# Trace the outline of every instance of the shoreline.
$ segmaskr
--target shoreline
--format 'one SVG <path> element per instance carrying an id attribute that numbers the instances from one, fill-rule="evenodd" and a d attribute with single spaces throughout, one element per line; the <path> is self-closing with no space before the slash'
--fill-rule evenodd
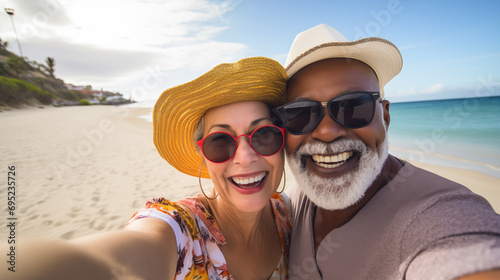
<path id="1" fill-rule="evenodd" d="M 133 214 L 142 207 L 148 199 L 162 196 L 174 201 L 200 192 L 197 178 L 182 174 L 160 157 L 152 141 L 152 123 L 140 117 L 148 114 L 152 108 L 137 107 L 92 105 L 83 107 L 56 107 L 34 108 L 0 112 L 0 126 L 3 131 L 0 162 L 5 169 L 3 175 L 7 176 L 7 166 L 16 166 L 16 211 L 15 216 L 18 220 L 18 235 L 23 238 L 70 239 L 98 232 L 122 229 Z M 486 198 L 492 205 L 496 212 L 500 212 L 500 179 L 476 171 L 445 167 L 410 161 L 415 165 L 462 184 Z M 7 187 L 0 191 L 0 201 L 7 202 Z M 288 171 L 287 185 L 294 181 L 293 175 Z M 206 189 L 210 181 L 202 182 Z M 7 229 L 3 228 L 0 232 L 4 234 Z"/>
<path id="2" fill-rule="evenodd" d="M 431 153 L 427 153 L 418 149 L 404 148 L 399 144 L 390 144 L 393 142 L 390 142 L 389 152 L 395 156 L 402 158 L 409 159 L 415 162 L 419 162 L 423 164 L 427 164 L 435 166 L 477 171 L 489 176 L 491 176 L 500 179 L 500 165 L 491 162 L 479 161 L 476 159 L 470 159 L 455 155 L 450 155 L 439 150 Z M 462 150 L 460 153 L 464 153 Z"/>

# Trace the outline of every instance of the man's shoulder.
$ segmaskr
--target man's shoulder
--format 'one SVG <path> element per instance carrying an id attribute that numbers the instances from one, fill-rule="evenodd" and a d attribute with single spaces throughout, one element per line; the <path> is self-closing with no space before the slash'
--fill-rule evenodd
<path id="1" fill-rule="evenodd" d="M 467 189 L 466 187 L 454 181 L 450 180 L 430 171 L 423 169 L 403 160 L 404 165 L 399 171 L 395 177 L 389 182 L 388 186 L 395 185 L 402 185 L 410 183 L 427 184 L 432 184 L 434 188 L 445 187 L 451 187 L 455 189 Z"/>
<path id="2" fill-rule="evenodd" d="M 479 202 L 481 204 L 485 204 L 491 207 L 488 202 L 484 198 L 473 192 L 467 187 L 457 182 L 450 180 L 430 171 L 425 170 L 405 161 L 404 166 L 398 173 L 376 196 L 383 197 L 392 200 L 396 199 L 410 203 L 413 201 L 420 204 L 424 201 L 431 203 L 435 203 L 435 201 L 445 199 L 449 197 L 457 197 L 461 196 L 468 197 Z"/>
<path id="3" fill-rule="evenodd" d="M 392 201 L 392 203 L 401 207 L 411 209 L 411 211 L 423 212 L 440 205 L 445 205 L 451 210 L 455 208 L 459 209 L 472 208 L 485 210 L 494 214 L 494 211 L 485 198 L 473 192 L 465 186 L 418 167 L 406 162 L 405 165 L 395 177 L 375 196 L 377 203 L 382 203 L 377 200 L 388 201 Z"/>

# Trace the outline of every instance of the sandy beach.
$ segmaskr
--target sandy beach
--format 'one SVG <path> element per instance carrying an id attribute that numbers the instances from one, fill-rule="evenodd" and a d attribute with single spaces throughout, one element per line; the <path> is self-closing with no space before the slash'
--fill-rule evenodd
<path id="1" fill-rule="evenodd" d="M 142 207 L 148 198 L 162 196 L 174 200 L 199 192 L 198 179 L 178 172 L 159 156 L 152 141 L 152 124 L 138 116 L 147 115 L 151 109 L 110 106 L 87 106 L 89 107 L 35 108 L 0 112 L 1 143 L 0 148 L 3 185 L 0 196 L 3 224 L 7 219 L 7 187 L 8 167 L 15 166 L 15 212 L 13 217 L 17 218 L 17 235 L 26 238 L 70 239 L 102 231 L 121 229 L 136 210 Z M 465 185 L 488 200 L 496 211 L 500 213 L 500 179 L 479 172 L 414 163 L 418 166 Z M 6 235 L 6 227 L 2 224 L 0 232 L 3 241 Z M 287 171 L 287 182 L 294 181 L 291 173 Z"/>

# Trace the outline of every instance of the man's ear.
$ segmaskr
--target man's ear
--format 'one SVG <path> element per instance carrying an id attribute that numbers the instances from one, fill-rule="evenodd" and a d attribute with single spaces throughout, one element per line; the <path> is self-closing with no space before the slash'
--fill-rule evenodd
<path id="1" fill-rule="evenodd" d="M 389 111 L 390 103 L 388 100 L 384 100 L 382 101 L 383 111 L 383 117 L 385 122 L 386 130 L 388 129 L 390 122 L 390 115 Z"/>

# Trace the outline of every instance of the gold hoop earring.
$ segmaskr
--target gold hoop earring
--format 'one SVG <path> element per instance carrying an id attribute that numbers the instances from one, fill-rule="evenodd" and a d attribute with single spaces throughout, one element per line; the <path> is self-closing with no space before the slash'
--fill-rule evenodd
<path id="1" fill-rule="evenodd" d="M 284 177 L 283 183 L 284 181 L 283 186 L 281 191 L 277 191 L 278 194 L 280 194 L 284 191 L 286 183 L 286 173 L 284 169 L 283 172 L 283 179 Z"/>
<path id="2" fill-rule="evenodd" d="M 216 194 L 216 196 L 212 198 L 209 198 L 205 193 L 203 189 L 203 187 L 201 181 L 201 170 L 203 165 L 203 161 L 202 161 L 199 168 L 199 184 L 201 191 L 206 198 L 210 200 L 212 200 L 216 198 L 217 198 L 218 194 Z"/>

